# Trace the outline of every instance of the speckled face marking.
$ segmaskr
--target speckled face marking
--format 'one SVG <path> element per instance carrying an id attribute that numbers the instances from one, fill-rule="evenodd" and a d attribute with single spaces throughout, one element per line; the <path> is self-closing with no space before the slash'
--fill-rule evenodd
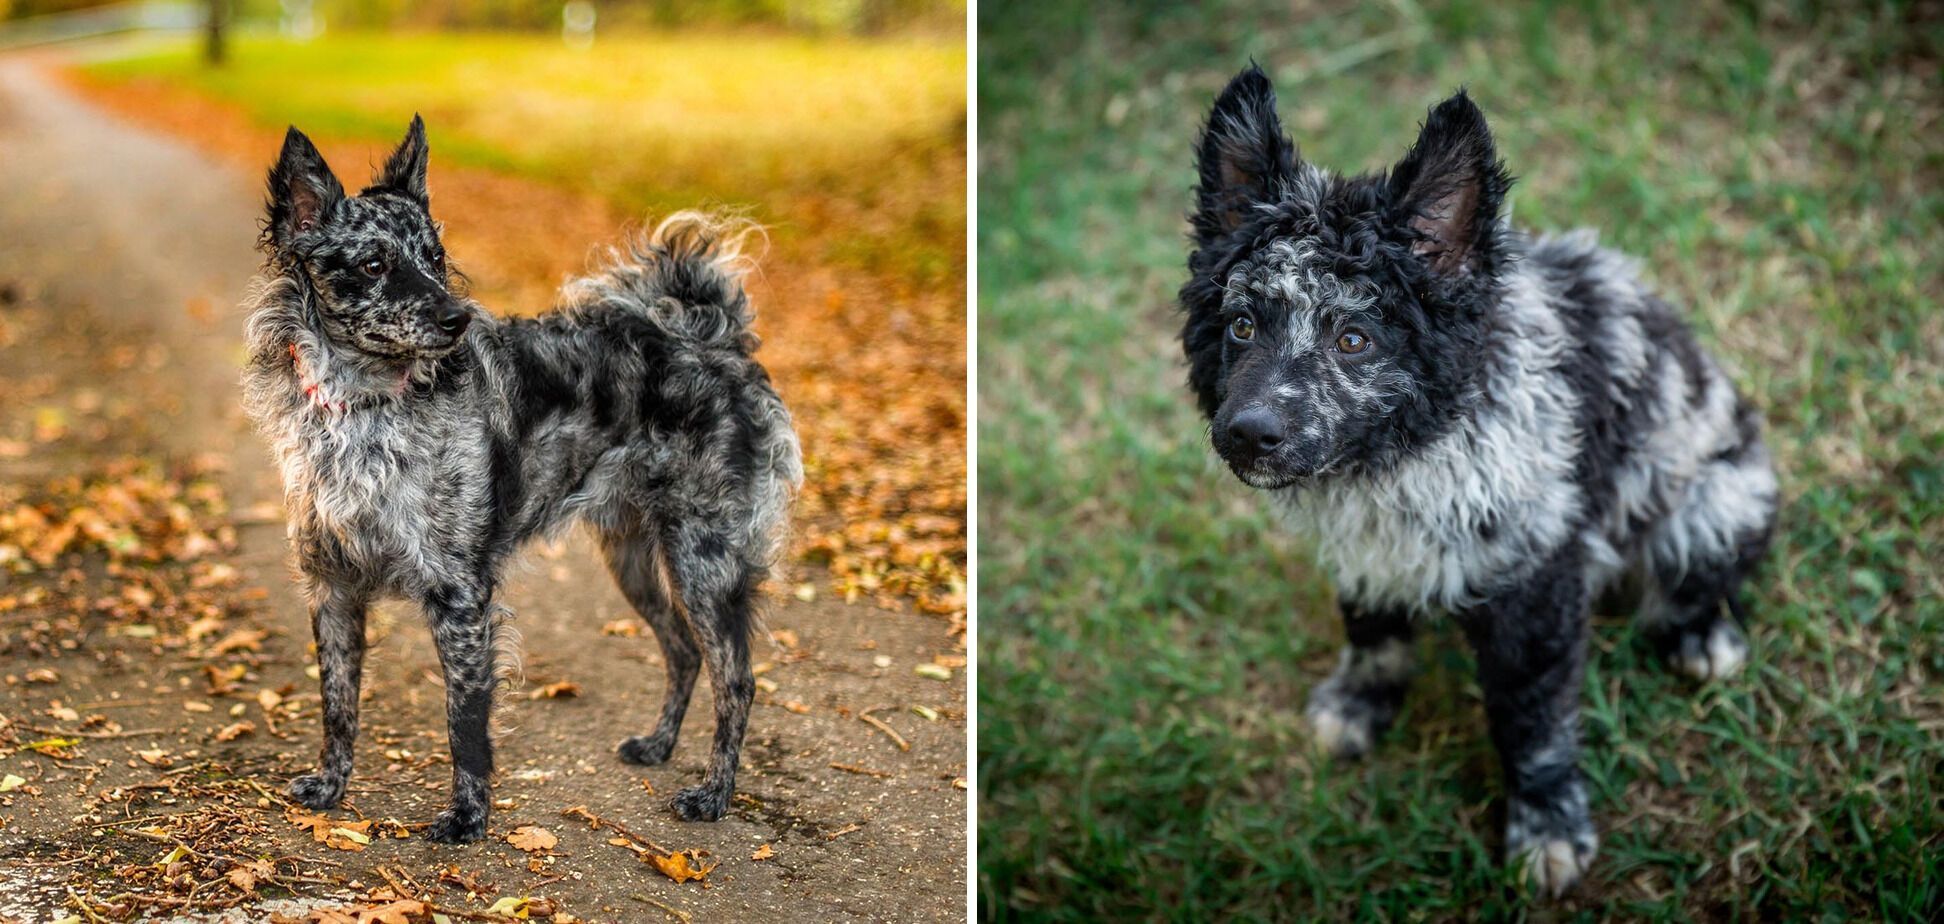
<path id="1" fill-rule="evenodd" d="M 454 348 L 472 316 L 472 307 L 455 288 L 436 222 L 430 216 L 426 177 L 427 148 L 422 122 L 415 120 L 406 138 L 364 191 L 350 198 L 307 138 L 293 130 L 271 175 L 272 213 L 267 233 L 274 261 L 287 268 L 313 294 L 322 333 L 335 344 L 375 360 L 405 363 L 437 357 Z"/>

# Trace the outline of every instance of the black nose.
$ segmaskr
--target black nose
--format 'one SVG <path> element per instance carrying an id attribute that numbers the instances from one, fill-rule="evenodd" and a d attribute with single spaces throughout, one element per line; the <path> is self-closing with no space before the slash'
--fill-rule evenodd
<path id="1" fill-rule="evenodd" d="M 1285 438 L 1280 416 L 1262 405 L 1245 409 L 1234 416 L 1226 430 L 1235 447 L 1259 454 L 1267 453 L 1279 446 Z"/>
<path id="2" fill-rule="evenodd" d="M 471 314 L 461 306 L 455 305 L 447 305 L 436 310 L 433 319 L 435 324 L 442 332 L 455 337 L 464 331 L 470 322 Z"/>

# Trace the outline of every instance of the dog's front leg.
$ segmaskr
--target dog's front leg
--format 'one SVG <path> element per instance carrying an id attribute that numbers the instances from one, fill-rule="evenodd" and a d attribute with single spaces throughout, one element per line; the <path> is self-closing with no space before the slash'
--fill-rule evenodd
<path id="1" fill-rule="evenodd" d="M 490 776 L 493 770 L 493 748 L 489 728 L 495 683 L 493 635 L 495 629 L 488 590 L 449 587 L 429 595 L 426 607 L 443 669 L 447 704 L 449 740 L 453 769 L 453 787 L 450 805 L 435 820 L 425 836 L 432 842 L 465 843 L 478 840 L 485 835 L 490 806 Z"/>
<path id="2" fill-rule="evenodd" d="M 1588 599 L 1579 562 L 1568 555 L 1541 569 L 1537 574 L 1488 598 L 1483 604 L 1458 615 L 1478 657 L 1478 671 L 1493 740 L 1500 756 L 1507 787 L 1506 853 L 1521 861 L 1531 887 L 1557 897 L 1581 879 L 1598 845 L 1579 766 L 1579 701 L 1588 627 Z"/>
<path id="3" fill-rule="evenodd" d="M 353 765 L 354 742 L 358 733 L 362 662 L 366 646 L 365 630 L 368 594 L 360 588 L 313 576 L 310 580 L 311 616 L 316 645 L 323 714 L 323 741 L 317 771 L 293 779 L 287 788 L 288 796 L 316 811 L 335 808 L 342 799 Z"/>

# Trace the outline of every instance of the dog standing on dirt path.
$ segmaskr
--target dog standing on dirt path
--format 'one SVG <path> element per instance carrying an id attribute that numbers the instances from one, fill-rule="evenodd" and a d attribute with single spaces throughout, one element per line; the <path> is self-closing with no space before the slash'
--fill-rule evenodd
<path id="1" fill-rule="evenodd" d="M 1747 656 L 1744 634 L 1721 613 L 1765 552 L 1777 506 L 1777 486 L 1757 416 L 1667 303 L 1648 292 L 1631 260 L 1597 246 L 1590 234 L 1530 239 L 1503 224 L 1501 208 L 1509 183 L 1482 113 L 1462 92 L 1431 110 L 1414 147 L 1387 175 L 1341 178 L 1302 162 L 1280 126 L 1269 78 L 1251 66 L 1220 94 L 1201 136 L 1190 277 L 1180 294 L 1190 378 L 1217 452 L 1244 483 L 1275 492 L 1314 539 L 1336 586 L 1349 642 L 1333 675 L 1313 689 L 1306 712 L 1320 746 L 1342 758 L 1363 754 L 1397 714 L 1408 681 L 1414 617 L 1431 610 L 1454 614 L 1475 649 L 1490 729 L 1509 786 L 1504 844 L 1537 889 L 1557 895 L 1580 879 L 1597 846 L 1578 763 L 1580 691 L 1591 600 L 1630 573 L 1645 587 L 1640 625 L 1679 670 L 1705 680 L 1734 674 Z"/>
<path id="2" fill-rule="evenodd" d="M 737 245 L 750 229 L 691 213 L 675 215 L 616 253 L 605 273 L 571 283 L 563 308 L 531 319 L 496 319 L 457 291 L 428 204 L 426 134 L 416 116 L 404 141 L 362 193 L 349 197 L 312 143 L 293 127 L 270 174 L 265 273 L 249 301 L 246 405 L 281 465 L 296 561 L 311 604 L 323 700 L 324 739 L 318 771 L 293 780 L 288 794 L 315 810 L 338 805 L 352 768 L 367 606 L 381 595 L 401 596 L 423 605 L 444 670 L 453 776 L 452 802 L 426 833 L 435 842 L 470 842 L 485 835 L 494 750 L 489 731 L 501 615 L 493 599 L 505 563 L 525 541 L 579 520 L 594 528 L 617 583 L 657 636 L 668 670 L 666 700 L 653 733 L 622 742 L 622 759 L 652 766 L 670 757 L 701 665 L 710 671 L 717 722 L 711 762 L 702 784 L 676 793 L 672 808 L 685 820 L 716 820 L 730 803 L 753 690 L 748 643 L 758 588 L 778 553 L 801 463 L 790 416 L 752 354 L 756 347 Z"/>

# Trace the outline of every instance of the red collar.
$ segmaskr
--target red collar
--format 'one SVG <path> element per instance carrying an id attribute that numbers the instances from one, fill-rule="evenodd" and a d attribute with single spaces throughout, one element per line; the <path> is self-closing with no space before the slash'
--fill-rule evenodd
<path id="1" fill-rule="evenodd" d="M 297 377 L 304 394 L 312 405 L 320 409 L 341 414 L 345 412 L 347 406 L 341 401 L 331 401 L 324 397 L 320 383 L 309 381 L 304 372 L 303 364 L 296 342 L 291 340 L 287 345 L 287 352 L 291 360 L 293 371 Z"/>

